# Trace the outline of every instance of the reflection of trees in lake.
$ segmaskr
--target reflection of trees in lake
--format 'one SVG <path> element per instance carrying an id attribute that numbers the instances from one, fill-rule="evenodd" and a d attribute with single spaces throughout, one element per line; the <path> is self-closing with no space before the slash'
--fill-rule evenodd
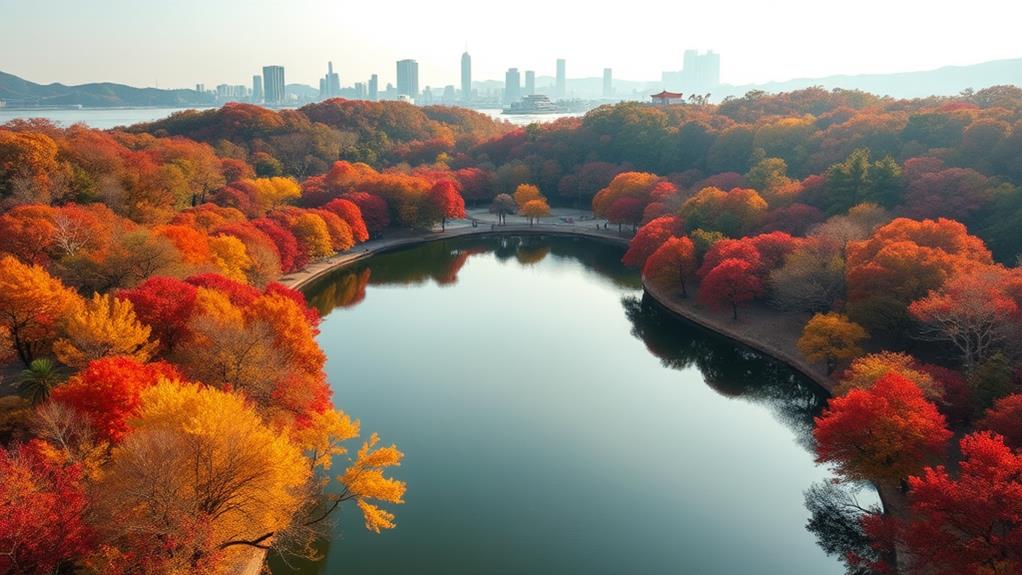
<path id="1" fill-rule="evenodd" d="M 641 298 L 629 296 L 621 299 L 626 312 L 633 325 L 632 334 L 644 341 L 650 352 L 659 358 L 665 366 L 678 369 L 694 366 L 702 373 L 706 384 L 724 396 L 740 397 L 768 405 L 779 420 L 795 432 L 799 442 L 808 449 L 813 449 L 812 435 L 813 417 L 819 413 L 825 403 L 826 395 L 815 383 L 794 371 L 786 365 L 697 325 L 675 318 L 646 296 Z"/>
<path id="2" fill-rule="evenodd" d="M 890 558 L 874 547 L 874 543 L 867 534 L 862 522 L 865 517 L 881 515 L 881 508 L 875 504 L 869 505 L 861 503 L 856 496 L 865 486 L 854 484 L 836 484 L 828 479 L 812 485 L 805 493 L 805 503 L 810 516 L 805 528 L 816 536 L 818 545 L 829 555 L 840 558 L 844 562 L 847 575 L 870 575 L 875 572 L 872 566 L 883 560 L 888 564 L 895 564 Z"/>
<path id="3" fill-rule="evenodd" d="M 344 308 L 353 306 L 359 303 L 365 298 L 366 290 L 372 271 L 368 268 L 362 268 L 331 275 L 329 281 L 317 282 L 316 289 L 311 291 L 307 298 L 309 303 L 323 316 L 338 307 Z"/>
<path id="4" fill-rule="evenodd" d="M 415 247 L 375 256 L 366 262 L 336 271 L 313 283 L 306 291 L 309 301 L 324 315 L 336 307 L 349 307 L 364 300 L 366 285 L 420 285 L 431 281 L 442 287 L 456 284 L 459 272 L 471 257 L 491 253 L 498 261 L 513 261 L 522 266 L 535 265 L 551 256 L 580 263 L 586 269 L 618 286 L 633 288 L 641 287 L 637 274 L 624 268 L 620 262 L 622 248 L 585 239 L 543 236 L 482 236 L 431 242 Z"/>

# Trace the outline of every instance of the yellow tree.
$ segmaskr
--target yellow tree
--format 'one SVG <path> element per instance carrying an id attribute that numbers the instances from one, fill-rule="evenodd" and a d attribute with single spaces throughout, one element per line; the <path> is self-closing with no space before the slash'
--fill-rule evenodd
<path id="1" fill-rule="evenodd" d="M 142 392 L 141 403 L 130 432 L 112 452 L 111 461 L 97 492 L 97 525 L 103 532 L 103 538 L 119 549 L 127 551 L 132 561 L 158 572 L 187 572 L 218 571 L 208 567 L 211 560 L 223 566 L 236 560 L 240 547 L 264 534 L 286 529 L 306 497 L 310 472 L 299 448 L 288 437 L 268 427 L 242 395 L 207 387 L 164 380 Z"/>
<path id="2" fill-rule="evenodd" d="M 60 323 L 70 311 L 81 305 L 81 299 L 75 292 L 50 275 L 42 267 L 25 265 L 12 256 L 2 256 L 0 260 L 0 341 L 6 340 L 27 368 L 39 353 L 46 352 L 58 336 Z"/>
<path id="3" fill-rule="evenodd" d="M 241 282 L 246 282 L 246 273 L 252 266 L 252 262 L 249 257 L 244 243 L 236 237 L 227 235 L 219 235 L 209 239 L 208 243 L 215 263 L 223 276 Z"/>
<path id="4" fill-rule="evenodd" d="M 150 341 L 151 328 L 138 320 L 131 301 L 97 293 L 88 302 L 69 313 L 64 322 L 64 337 L 56 341 L 53 347 L 55 355 L 63 364 L 80 369 L 93 360 L 116 355 L 126 356 L 144 363 L 151 357 L 159 345 L 159 341 Z"/>
<path id="5" fill-rule="evenodd" d="M 941 385 L 928 373 L 919 368 L 915 359 L 908 354 L 895 352 L 884 351 L 879 353 L 869 354 L 854 359 L 846 370 L 842 374 L 840 383 L 835 390 L 835 395 L 843 395 L 854 389 L 870 389 L 875 382 L 888 373 L 894 373 L 912 382 L 923 391 L 924 396 L 930 401 L 938 401 L 942 399 L 944 394 Z"/>
<path id="6" fill-rule="evenodd" d="M 521 209 L 521 214 L 529 218 L 531 226 L 536 219 L 550 215 L 550 208 L 546 200 L 541 198 L 530 200 L 523 205 Z"/>
<path id="7" fill-rule="evenodd" d="M 538 187 L 531 184 L 520 184 L 517 187 L 513 195 L 515 202 L 521 210 L 529 201 L 543 199 L 543 197 Z"/>
<path id="8" fill-rule="evenodd" d="M 797 343 L 798 350 L 811 361 L 826 361 L 828 375 L 832 373 L 838 361 L 852 358 L 862 354 L 861 342 L 868 337 L 867 332 L 859 325 L 849 320 L 844 314 L 832 313 L 819 313 L 813 316 L 806 325 L 800 338 Z"/>
<path id="9" fill-rule="evenodd" d="M 273 177 L 269 178 L 260 178 L 248 181 L 254 190 L 253 204 L 258 213 L 263 214 L 291 199 L 297 199 L 301 194 L 301 189 L 298 183 L 292 179 L 284 177 Z"/>

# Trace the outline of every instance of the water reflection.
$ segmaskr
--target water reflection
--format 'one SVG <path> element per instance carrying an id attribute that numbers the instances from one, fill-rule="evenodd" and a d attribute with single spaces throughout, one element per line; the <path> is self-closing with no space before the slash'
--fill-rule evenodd
<path id="1" fill-rule="evenodd" d="M 626 313 L 633 325 L 632 334 L 642 340 L 650 352 L 661 360 L 662 364 L 673 369 L 683 369 L 695 365 L 703 375 L 706 384 L 722 395 L 741 398 L 768 405 L 780 421 L 797 434 L 798 442 L 809 450 L 813 449 L 812 429 L 814 416 L 819 414 L 826 402 L 826 393 L 813 382 L 780 362 L 695 324 L 678 319 L 668 313 L 644 293 L 641 297 L 629 296 L 621 299 Z"/>
<path id="2" fill-rule="evenodd" d="M 377 256 L 312 283 L 305 294 L 324 317 L 337 308 L 349 308 L 326 319 L 320 340 L 331 359 L 328 367 L 339 402 L 405 449 L 409 459 L 400 471 L 417 493 L 399 510 L 400 528 L 383 536 L 368 539 L 351 521 L 339 527 L 323 562 L 293 563 L 298 572 L 491 573 L 496 559 L 507 573 L 747 573 L 764 561 L 765 572 L 815 575 L 835 572 L 805 530 L 801 492 L 823 476 L 810 462 L 812 418 L 821 410 L 826 396 L 815 384 L 779 362 L 669 314 L 642 294 L 638 274 L 621 266 L 622 248 L 582 238 L 488 236 L 436 242 Z M 834 522 L 812 505 L 813 530 L 829 553 L 847 532 L 820 532 Z M 757 489 L 743 494 L 744 475 L 754 470 Z M 519 368 L 509 357 L 528 358 L 528 378 Z M 295 572 L 274 561 L 274 574 Z M 608 452 L 614 453 L 613 464 L 604 464 Z M 623 495 L 606 501 L 607 491 Z"/>
<path id="3" fill-rule="evenodd" d="M 559 237 L 533 236 L 476 236 L 476 237 L 432 242 L 409 249 L 378 255 L 368 261 L 330 273 L 312 283 L 305 291 L 310 303 L 324 316 L 334 309 L 350 307 L 359 303 L 365 298 L 367 286 L 416 286 L 432 282 L 440 286 L 454 286 L 458 280 L 458 273 L 472 256 L 493 255 L 498 261 L 507 262 L 513 260 L 524 266 L 537 264 L 548 257 L 577 261 L 598 277 L 621 287 L 638 289 L 641 285 L 638 275 L 620 265 L 620 255 L 617 249 L 583 250 L 578 248 L 582 242 L 592 244 L 593 240 Z"/>

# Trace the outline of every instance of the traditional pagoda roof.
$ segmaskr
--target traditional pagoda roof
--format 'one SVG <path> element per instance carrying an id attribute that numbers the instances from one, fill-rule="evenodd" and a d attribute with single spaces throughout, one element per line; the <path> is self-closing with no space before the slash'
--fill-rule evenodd
<path id="1" fill-rule="evenodd" d="M 683 93 L 678 93 L 670 92 L 665 90 L 657 94 L 651 95 L 651 98 L 660 99 L 678 99 L 683 98 Z"/>

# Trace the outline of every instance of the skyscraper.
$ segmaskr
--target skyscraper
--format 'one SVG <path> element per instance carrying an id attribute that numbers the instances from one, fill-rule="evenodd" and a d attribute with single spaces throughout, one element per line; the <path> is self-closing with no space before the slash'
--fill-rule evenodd
<path id="1" fill-rule="evenodd" d="M 527 70 L 525 73 L 525 89 L 524 93 L 527 97 L 535 94 L 535 72 L 531 70 Z"/>
<path id="2" fill-rule="evenodd" d="M 286 102 L 284 68 L 281 66 L 263 66 L 263 79 L 264 99 L 266 104 L 278 105 Z"/>
<path id="3" fill-rule="evenodd" d="M 700 94 L 712 92 L 718 87 L 720 79 L 720 56 L 711 50 L 702 55 L 696 50 L 691 50 L 684 51 L 684 66 L 677 78 L 683 89 L 689 93 Z"/>
<path id="4" fill-rule="evenodd" d="M 399 96 L 407 96 L 413 99 L 417 98 L 419 94 L 418 63 L 415 60 L 409 59 L 397 61 L 397 92 Z"/>
<path id="5" fill-rule="evenodd" d="M 564 59 L 557 59 L 556 64 L 556 74 L 555 97 L 560 98 L 564 98 L 566 95 L 566 63 Z"/>
<path id="6" fill-rule="evenodd" d="M 263 88 L 262 77 L 259 75 L 254 75 L 252 78 L 252 103 L 261 103 L 263 99 Z"/>
<path id="7" fill-rule="evenodd" d="M 461 100 L 464 102 L 469 102 L 472 98 L 472 82 L 471 57 L 466 51 L 461 58 Z"/>
<path id="8" fill-rule="evenodd" d="M 505 79 L 504 102 L 509 104 L 510 103 L 519 101 L 521 98 L 521 88 L 520 75 L 517 68 L 509 68 L 506 73 Z"/>
<path id="9" fill-rule="evenodd" d="M 609 98 L 613 96 L 613 89 L 612 68 L 605 68 L 603 71 L 603 85 L 602 96 L 605 98 Z"/>
<path id="10" fill-rule="evenodd" d="M 368 98 L 373 101 L 377 101 L 379 97 L 378 76 L 377 74 L 373 74 L 370 79 L 368 83 Z"/>
<path id="11" fill-rule="evenodd" d="M 336 97 L 340 94 L 340 86 L 339 75 L 333 72 L 332 61 L 328 63 L 328 71 L 325 77 L 320 82 L 320 99 L 326 99 Z"/>

